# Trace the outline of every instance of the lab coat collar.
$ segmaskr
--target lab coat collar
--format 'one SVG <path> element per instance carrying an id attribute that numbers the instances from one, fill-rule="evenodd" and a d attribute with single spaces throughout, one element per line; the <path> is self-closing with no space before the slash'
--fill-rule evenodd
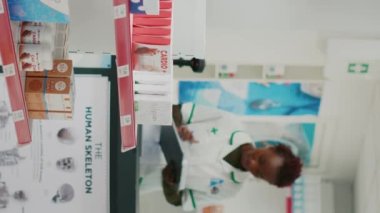
<path id="1" fill-rule="evenodd" d="M 240 184 L 242 183 L 249 177 L 250 173 L 248 172 L 243 171 L 234 167 L 224 160 L 224 157 L 237 148 L 241 145 L 247 143 L 251 142 L 247 140 L 247 133 L 246 133 L 242 131 L 234 131 L 231 135 L 230 139 L 225 145 L 219 155 L 219 158 L 221 162 L 223 168 L 225 172 L 227 172 L 229 176 L 231 181 L 236 184 Z"/>
<path id="2" fill-rule="evenodd" d="M 221 163 L 224 170 L 228 175 L 230 180 L 234 183 L 237 184 L 241 184 L 249 177 L 250 173 L 245 171 L 243 171 L 239 169 L 235 168 L 223 159 L 221 159 Z"/>

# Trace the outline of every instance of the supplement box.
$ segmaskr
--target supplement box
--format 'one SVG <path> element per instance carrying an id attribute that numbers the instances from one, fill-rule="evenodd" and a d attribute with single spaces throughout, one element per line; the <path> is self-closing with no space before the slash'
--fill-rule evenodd
<path id="1" fill-rule="evenodd" d="M 63 60 L 54 60 L 53 63 L 53 69 L 48 71 L 40 72 L 26 72 L 26 77 L 29 77 L 52 78 L 62 77 L 71 78 L 69 79 L 73 78 L 73 65 L 72 60 L 65 60 L 61 59 Z"/>
<path id="2" fill-rule="evenodd" d="M 72 80 L 69 78 L 47 78 L 27 77 L 25 84 L 25 96 L 28 110 L 35 111 L 64 111 L 71 112 L 73 111 L 74 95 L 74 89 Z"/>
<path id="3" fill-rule="evenodd" d="M 170 45 L 153 45 L 137 43 L 133 44 L 135 70 L 152 72 L 155 73 L 167 74 L 171 75 L 172 71 L 172 65 L 171 52 Z"/>
<path id="4" fill-rule="evenodd" d="M 28 110 L 29 118 L 33 119 L 46 120 L 71 120 L 73 117 L 73 113 L 71 112 L 52 111 L 40 111 Z"/>

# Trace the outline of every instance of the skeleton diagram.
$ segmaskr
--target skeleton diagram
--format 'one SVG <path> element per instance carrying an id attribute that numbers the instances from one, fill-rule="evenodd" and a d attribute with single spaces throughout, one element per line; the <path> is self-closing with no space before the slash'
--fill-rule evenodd
<path id="1" fill-rule="evenodd" d="M 0 167 L 3 166 L 13 166 L 18 164 L 20 160 L 22 160 L 25 158 L 21 156 L 20 156 L 17 148 L 15 148 L 8 150 L 0 151 Z"/>
<path id="2" fill-rule="evenodd" d="M 11 114 L 5 101 L 0 101 L 0 129 L 4 128 L 6 125 L 8 121 L 11 116 Z"/>
<path id="3" fill-rule="evenodd" d="M 10 201 L 11 196 L 9 192 L 5 181 L 0 181 L 0 209 L 6 209 Z M 20 190 L 16 191 L 15 191 L 12 197 L 16 200 L 22 202 L 27 201 L 27 197 L 24 191 Z"/>

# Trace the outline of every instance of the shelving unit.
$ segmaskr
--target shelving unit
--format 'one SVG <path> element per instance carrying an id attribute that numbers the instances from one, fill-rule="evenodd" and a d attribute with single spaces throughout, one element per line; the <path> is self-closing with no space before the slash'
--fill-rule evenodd
<path id="1" fill-rule="evenodd" d="M 223 80 L 240 80 L 256 81 L 279 82 L 318 81 L 324 81 L 324 68 L 320 66 L 303 66 L 285 65 L 285 71 L 284 75 L 280 78 L 265 78 L 264 73 L 264 65 L 237 65 L 237 71 L 234 78 L 216 78 L 216 65 L 210 64 L 206 66 L 206 67 L 203 73 L 192 73 L 189 69 L 189 71 L 182 69 L 176 71 L 174 77 L 178 80 L 210 80 L 214 79 Z"/>
<path id="2" fill-rule="evenodd" d="M 3 65 L 3 70 L 10 99 L 10 102 L 13 115 L 13 118 L 16 130 L 18 142 L 20 144 L 25 144 L 30 143 L 32 139 L 29 124 L 28 114 L 26 106 L 25 101 L 21 79 L 21 74 L 18 65 L 17 58 L 13 41 L 11 26 L 9 15 L 9 11 L 7 7 L 7 0 L 0 0 L 0 27 L 1 31 L 0 42 L 0 53 Z"/>
<path id="3" fill-rule="evenodd" d="M 116 47 L 116 58 L 118 82 L 119 107 L 120 117 L 121 133 L 122 145 L 121 150 L 124 152 L 132 149 L 136 147 L 136 141 L 134 104 L 132 66 L 131 47 L 131 34 L 129 4 L 129 0 L 113 0 L 114 10 L 115 37 Z"/>

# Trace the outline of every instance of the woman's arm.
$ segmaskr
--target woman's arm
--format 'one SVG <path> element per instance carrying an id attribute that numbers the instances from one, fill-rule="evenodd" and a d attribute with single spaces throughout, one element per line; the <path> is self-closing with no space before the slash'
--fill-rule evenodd
<path id="1" fill-rule="evenodd" d="M 178 184 L 176 183 L 179 178 L 177 173 L 173 164 L 169 163 L 162 171 L 162 183 L 163 191 L 166 201 L 171 204 L 175 206 L 180 206 L 182 203 L 182 192 L 178 190 Z"/>
<path id="2" fill-rule="evenodd" d="M 173 105 L 172 108 L 172 114 L 174 122 L 177 128 L 181 126 L 183 123 L 183 117 L 181 111 L 182 105 L 180 104 L 176 105 Z"/>

